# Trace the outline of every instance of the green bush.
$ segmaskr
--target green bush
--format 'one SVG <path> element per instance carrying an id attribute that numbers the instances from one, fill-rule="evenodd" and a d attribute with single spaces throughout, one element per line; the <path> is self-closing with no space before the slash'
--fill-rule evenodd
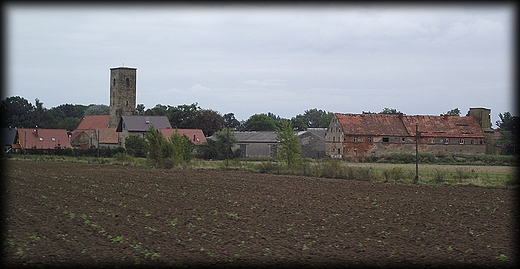
<path id="1" fill-rule="evenodd" d="M 264 162 L 257 164 L 255 167 L 256 170 L 261 173 L 266 173 L 281 174 L 282 170 L 282 165 L 274 162 Z"/>
<path id="2" fill-rule="evenodd" d="M 385 179 L 385 182 L 392 181 L 399 181 L 405 179 L 407 174 L 406 170 L 400 167 L 395 167 L 391 169 L 387 169 L 383 170 L 383 175 Z"/>
<path id="3" fill-rule="evenodd" d="M 433 181 L 436 183 L 444 183 L 446 179 L 447 172 L 445 171 L 440 170 L 436 169 L 434 174 L 433 177 Z"/>

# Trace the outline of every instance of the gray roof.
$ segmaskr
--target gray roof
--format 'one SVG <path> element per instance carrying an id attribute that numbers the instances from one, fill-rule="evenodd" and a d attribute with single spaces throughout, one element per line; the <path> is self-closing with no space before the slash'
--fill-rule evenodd
<path id="1" fill-rule="evenodd" d="M 5 146 L 6 145 L 10 145 L 15 143 L 16 136 L 17 132 L 17 130 L 13 128 L 3 128 L 2 131 L 2 136 L 1 138 Z"/>
<path id="2" fill-rule="evenodd" d="M 299 136 L 306 133 L 310 133 L 316 136 L 323 138 L 325 137 L 325 135 L 327 128 L 309 128 L 305 131 L 302 131 L 298 132 L 298 136 Z"/>
<path id="3" fill-rule="evenodd" d="M 250 132 L 235 132 L 233 133 L 237 140 L 237 143 L 246 142 L 260 142 L 267 143 L 265 142 L 277 143 L 278 141 L 276 132 L 272 131 L 252 131 Z"/>
<path id="4" fill-rule="evenodd" d="M 162 128 L 171 128 L 171 124 L 166 116 L 143 116 L 128 115 L 124 116 L 121 116 L 116 132 L 120 132 L 124 129 L 130 132 L 145 132 L 153 125 L 155 129 Z"/>

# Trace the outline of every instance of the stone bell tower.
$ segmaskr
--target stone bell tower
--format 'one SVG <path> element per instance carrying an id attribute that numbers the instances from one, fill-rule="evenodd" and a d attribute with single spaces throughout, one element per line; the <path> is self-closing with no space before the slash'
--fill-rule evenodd
<path id="1" fill-rule="evenodd" d="M 136 105 L 136 68 L 124 67 L 118 67 L 114 68 L 110 68 L 110 102 L 109 127 L 113 128 L 117 126 L 122 115 L 132 115 L 135 113 Z"/>

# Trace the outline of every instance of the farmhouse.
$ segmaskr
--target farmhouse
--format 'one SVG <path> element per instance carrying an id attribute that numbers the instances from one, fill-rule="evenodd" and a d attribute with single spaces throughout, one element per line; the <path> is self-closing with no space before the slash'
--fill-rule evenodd
<path id="1" fill-rule="evenodd" d="M 122 137 L 121 133 L 116 132 L 116 128 L 109 128 L 109 115 L 90 115 L 84 117 L 76 129 L 72 132 L 71 139 L 71 145 L 74 147 L 78 147 L 83 149 L 100 147 L 101 148 L 114 148 L 121 145 Z"/>
<path id="2" fill-rule="evenodd" d="M 124 142 L 125 138 L 131 135 L 136 135 L 140 137 L 144 138 L 147 130 L 152 126 L 156 129 L 167 128 L 171 128 L 170 122 L 166 116 L 148 116 L 126 115 L 122 115 L 115 131 L 122 133 L 122 145 L 124 148 Z"/>
<path id="3" fill-rule="evenodd" d="M 492 154 L 494 141 L 489 116 L 490 110 L 483 108 L 471 108 L 467 116 L 426 116 L 422 115 L 412 116 L 405 115 L 401 113 L 393 115 L 383 114 L 346 114 L 336 113 L 330 123 L 325 135 L 325 147 L 326 155 L 335 158 L 344 158 L 351 157 L 360 158 L 374 156 L 379 156 L 391 153 L 415 153 L 416 137 L 419 151 L 437 154 L 455 153 L 472 154 Z"/>
<path id="4" fill-rule="evenodd" d="M 26 149 L 55 149 L 70 148 L 72 147 L 69 140 L 70 138 L 66 129 L 52 129 L 30 128 L 16 128 L 17 132 L 15 142 L 12 146 L 13 150 Z"/>

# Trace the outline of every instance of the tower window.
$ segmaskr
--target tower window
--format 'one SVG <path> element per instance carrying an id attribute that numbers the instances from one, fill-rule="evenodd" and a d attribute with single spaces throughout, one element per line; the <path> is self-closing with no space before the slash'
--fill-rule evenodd
<path id="1" fill-rule="evenodd" d="M 126 78 L 126 86 L 129 87 L 130 85 L 130 83 L 129 78 Z"/>
<path id="2" fill-rule="evenodd" d="M 114 87 L 116 84 L 116 79 L 114 77 L 113 82 Z"/>

